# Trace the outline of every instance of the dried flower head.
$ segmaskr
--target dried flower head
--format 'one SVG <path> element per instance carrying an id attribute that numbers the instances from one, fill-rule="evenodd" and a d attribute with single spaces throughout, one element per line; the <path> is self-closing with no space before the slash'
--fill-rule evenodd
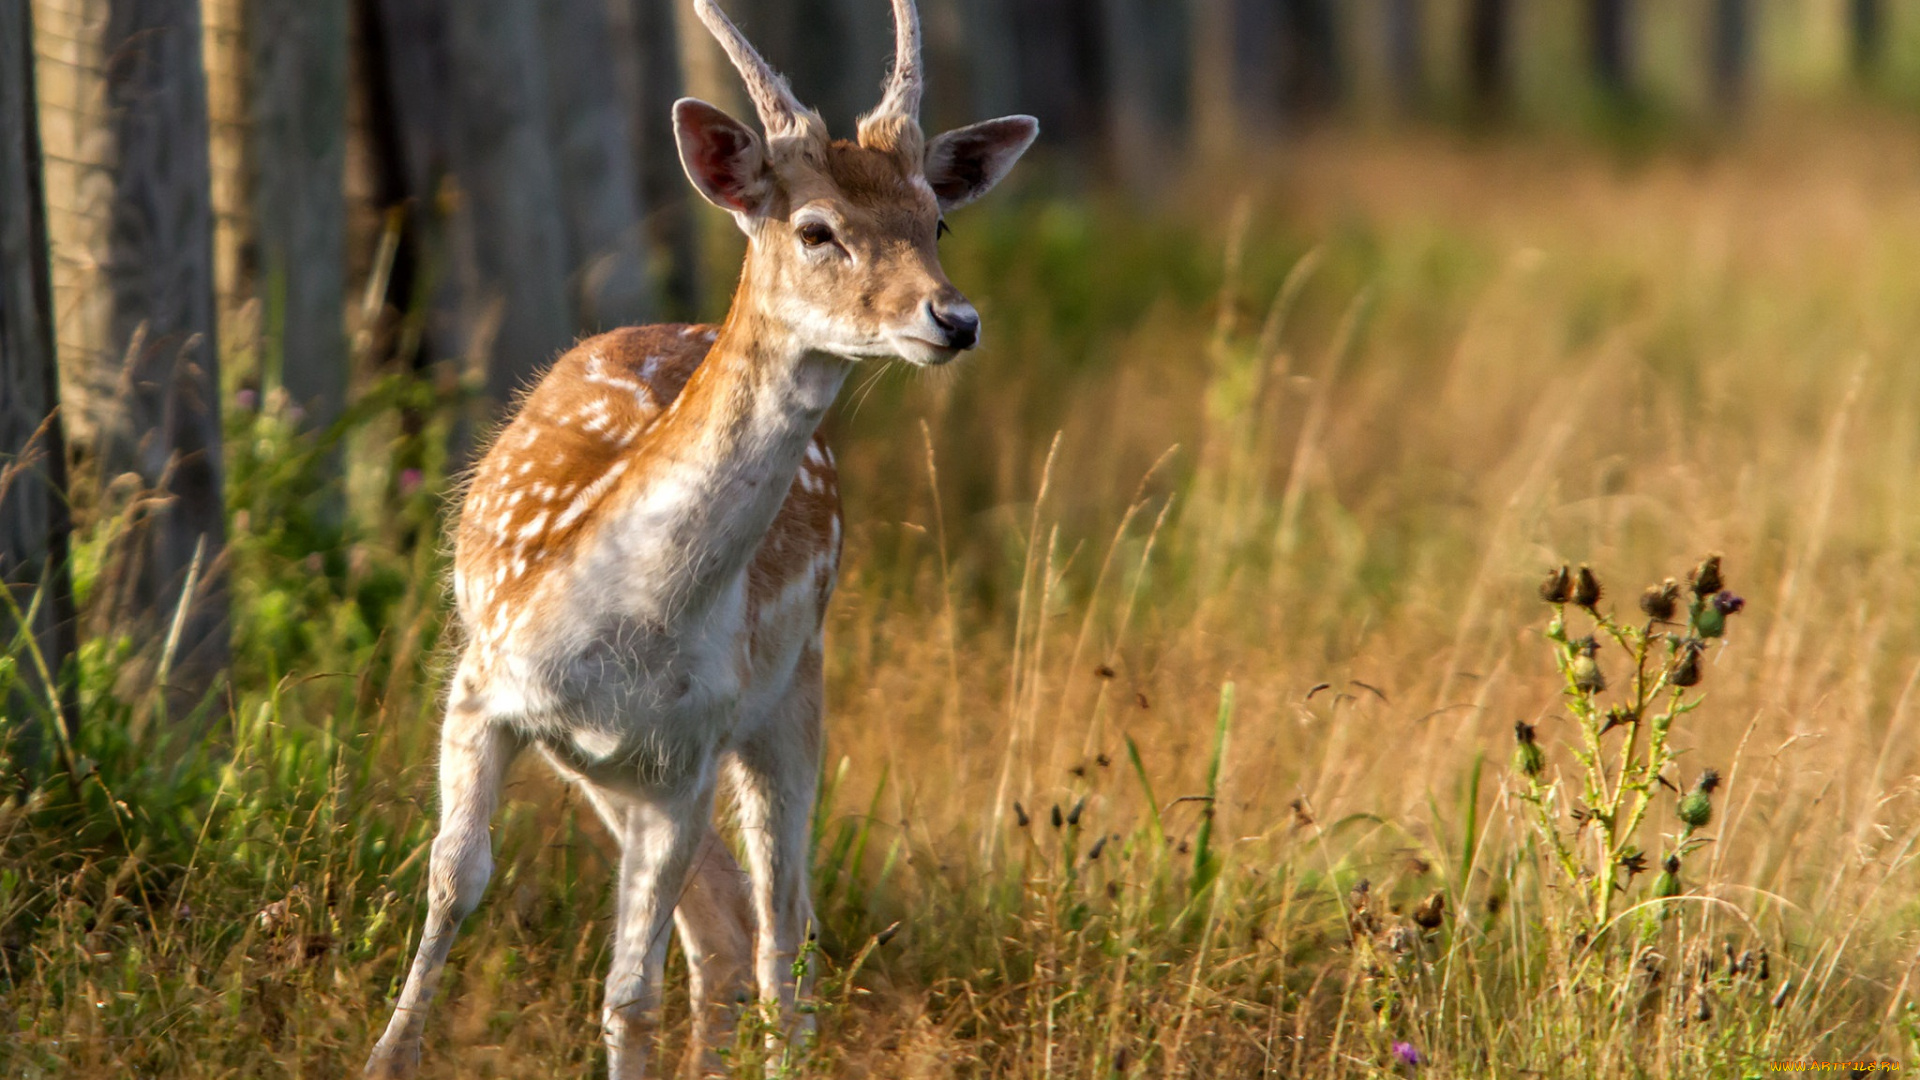
<path id="1" fill-rule="evenodd" d="M 1659 585 L 1650 586 L 1644 591 L 1640 600 L 1640 607 L 1645 614 L 1658 621 L 1670 621 L 1677 612 L 1681 589 L 1679 583 L 1669 576 Z"/>
<path id="2" fill-rule="evenodd" d="M 1445 907 L 1445 893 L 1435 891 L 1425 902 L 1415 905 L 1412 915 L 1413 922 L 1423 929 L 1431 930 L 1440 926 L 1443 920 Z"/>
<path id="3" fill-rule="evenodd" d="M 1572 579 L 1568 566 L 1562 565 L 1556 569 L 1550 571 L 1539 587 L 1539 594 L 1545 602 L 1553 604 L 1564 604 L 1572 597 Z"/>
<path id="4" fill-rule="evenodd" d="M 1715 791 L 1721 783 L 1721 776 L 1714 768 L 1705 768 L 1696 782 L 1695 789 L 1708 794 Z"/>
<path id="5" fill-rule="evenodd" d="M 1695 596 L 1705 598 L 1721 591 L 1724 586 L 1721 571 L 1721 556 L 1718 552 L 1708 554 L 1693 571 L 1690 577 L 1690 586 Z"/>
<path id="6" fill-rule="evenodd" d="M 1697 685 L 1702 679 L 1701 656 L 1704 647 L 1704 642 L 1696 638 L 1688 638 L 1681 642 L 1674 666 L 1670 676 L 1670 682 L 1675 686 L 1685 688 Z"/>
<path id="7" fill-rule="evenodd" d="M 1579 566 L 1574 585 L 1573 600 L 1576 605 L 1592 610 L 1602 598 L 1604 590 L 1588 565 L 1583 563 Z"/>

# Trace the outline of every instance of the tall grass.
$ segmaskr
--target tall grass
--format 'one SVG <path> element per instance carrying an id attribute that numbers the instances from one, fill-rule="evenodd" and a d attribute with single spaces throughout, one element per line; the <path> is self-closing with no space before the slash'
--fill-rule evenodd
<path id="1" fill-rule="evenodd" d="M 957 219 L 947 267 L 984 309 L 990 348 L 951 374 L 857 377 L 833 423 L 849 498 L 849 566 L 829 620 L 830 753 L 815 834 L 823 1036 L 790 1067 L 799 1076 L 1744 1075 L 1777 1058 L 1920 1058 L 1911 980 L 1916 928 L 1914 686 L 1920 682 L 1916 402 L 1920 138 L 1862 116 L 1851 127 L 1791 126 L 1721 155 L 1655 154 L 1628 167 L 1589 149 L 1325 136 L 1148 217 L 1120 202 L 1033 199 Z M 236 677 L 201 729 L 153 721 L 149 689 L 119 675 L 143 646 L 96 631 L 84 656 L 79 768 L 0 810 L 0 1067 L 9 1076 L 333 1076 L 353 1070 L 381 1020 L 420 919 L 443 618 L 439 439 L 464 406 L 430 387 L 395 380 L 372 388 L 339 431 L 354 467 L 345 517 L 322 512 L 321 447 L 298 440 L 274 396 L 232 422 Z M 1724 779 L 1674 897 L 1602 934 L 1550 852 L 1529 779 L 1508 766 L 1516 720 L 1533 724 L 1548 766 L 1538 781 L 1577 794 L 1582 743 L 1536 583 L 1563 560 L 1605 568 L 1615 610 L 1713 548 L 1749 603 L 1709 652 L 1700 706 L 1672 726 L 1677 781 L 1712 766 Z M 594 1066 L 609 847 L 573 797 L 529 763 L 515 772 L 496 827 L 500 869 L 468 926 L 430 1030 L 429 1075 L 576 1075 Z M 83 589 L 113 579 L 113 514 L 97 507 L 79 561 Z M 1652 797 L 1640 847 L 1658 853 L 1684 833 L 1671 793 Z M 1608 912 L 1641 902 L 1653 870 Z"/>

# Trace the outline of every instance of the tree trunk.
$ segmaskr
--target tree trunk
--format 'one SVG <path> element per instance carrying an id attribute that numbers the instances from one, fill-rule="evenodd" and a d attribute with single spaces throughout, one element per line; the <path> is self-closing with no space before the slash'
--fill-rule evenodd
<path id="1" fill-rule="evenodd" d="M 1850 41 L 1850 56 L 1853 70 L 1857 78 L 1868 81 L 1878 74 L 1884 50 L 1885 28 L 1884 6 L 1880 0 L 1850 0 L 1849 15 Z"/>
<path id="2" fill-rule="evenodd" d="M 107 93 L 113 148 L 109 166 L 113 188 L 103 275 L 111 300 L 109 363 L 122 358 L 123 411 L 109 430 L 102 430 L 99 451 L 104 477 L 130 471 L 167 499 L 143 521 L 143 554 L 129 584 L 132 610 L 153 630 L 166 631 L 179 611 L 179 633 L 166 676 L 174 707 L 199 701 L 227 660 L 226 592 L 217 566 L 224 544 L 224 515 L 206 89 L 202 62 L 200 13 L 196 0 L 110 0 L 106 27 Z"/>
<path id="3" fill-rule="evenodd" d="M 568 280 L 568 247 L 549 119 L 551 111 L 538 12 L 524 0 L 459 0 L 447 9 L 453 110 L 452 171 L 459 187 L 452 220 L 452 270 L 460 284 L 470 372 L 484 370 L 487 395 L 496 407 L 503 407 L 572 341 Z"/>
<path id="4" fill-rule="evenodd" d="M 1153 190 L 1185 153 L 1184 133 L 1189 124 L 1186 98 L 1191 81 L 1188 64 L 1193 54 L 1186 6 L 1151 0 L 1103 0 L 1107 148 L 1117 175 L 1130 187 L 1142 193 Z"/>
<path id="5" fill-rule="evenodd" d="M 1103 65 L 1096 0 L 1018 0 L 1011 7 L 1017 81 L 1025 110 L 1039 118 L 1042 130 L 1056 143 L 1087 148 L 1101 135 Z"/>
<path id="6" fill-rule="evenodd" d="M 1283 0 L 1280 21 L 1284 102 L 1289 112 L 1302 117 L 1324 113 L 1336 104 L 1340 96 L 1342 79 L 1337 16 L 1330 0 Z"/>
<path id="7" fill-rule="evenodd" d="M 346 0 L 249 0 L 245 27 L 251 84 L 249 88 L 251 192 L 257 272 L 253 294 L 263 303 L 267 376 L 277 378 L 311 429 L 323 429 L 338 417 L 345 405 L 349 378 L 344 319 L 346 261 L 344 179 L 346 138 L 348 13 Z"/>
<path id="8" fill-rule="evenodd" d="M 13 720 L 12 731 L 0 729 L 0 742 L 11 740 L 15 764 L 35 772 L 47 754 L 38 717 L 52 715 L 71 735 L 78 717 L 66 663 L 75 651 L 75 625 L 68 557 L 70 530 L 66 485 L 66 452 L 62 420 L 58 413 L 58 381 L 30 5 L 23 3 L 0 4 L 0 130 L 12 134 L 0 142 L 0 588 L 6 589 L 13 603 L 0 617 L 0 634 L 11 642 L 18 630 L 12 609 L 35 612 L 30 633 L 53 685 L 41 677 L 41 663 L 20 655 L 20 682 L 10 697 L 0 697 L 0 715 Z"/>
<path id="9" fill-rule="evenodd" d="M 1510 89 L 1510 14 L 1508 0 L 1471 0 L 1466 26 L 1467 82 L 1470 105 L 1482 118 L 1496 117 L 1506 110 Z"/>
<path id="10" fill-rule="evenodd" d="M 607 0 L 547 0 L 539 5 L 545 50 L 543 67 L 549 90 L 547 120 L 566 240 L 566 278 L 572 303 L 571 323 L 582 334 L 648 321 L 654 311 L 644 260 L 645 248 L 631 135 L 630 99 L 621 94 L 614 56 L 616 47 Z"/>
<path id="11" fill-rule="evenodd" d="M 1595 77 L 1603 92 L 1617 98 L 1627 97 L 1632 92 L 1632 30 L 1633 14 L 1630 0 L 1589 0 L 1589 23 L 1591 60 Z"/>
<path id="12" fill-rule="evenodd" d="M 626 26 L 613 29 L 617 41 L 626 43 L 615 50 L 631 127 L 630 140 L 637 194 L 654 266 L 652 277 L 663 317 L 686 321 L 699 316 L 701 282 L 698 234 L 689 185 L 681 168 L 671 122 L 671 104 L 687 92 L 681 64 L 678 31 L 672 0 L 616 0 L 615 13 L 625 16 Z"/>
<path id="13" fill-rule="evenodd" d="M 1711 93 L 1715 105 L 1723 114 L 1732 115 L 1741 111 L 1746 100 L 1752 37 L 1751 10 L 1748 0 L 1714 0 L 1709 38 L 1711 51 L 1710 63 Z"/>
<path id="14" fill-rule="evenodd" d="M 1426 94 L 1424 53 L 1425 29 L 1425 14 L 1423 0 L 1386 0 L 1384 31 L 1384 48 L 1388 77 L 1396 105 L 1404 112 L 1414 112 L 1420 109 Z"/>

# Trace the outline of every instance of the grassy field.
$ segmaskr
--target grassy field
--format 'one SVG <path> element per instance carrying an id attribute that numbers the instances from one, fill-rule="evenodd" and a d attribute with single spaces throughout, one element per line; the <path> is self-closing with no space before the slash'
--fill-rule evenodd
<path id="1" fill-rule="evenodd" d="M 1746 1076 L 1779 1059 L 1919 1059 L 1920 755 L 1913 701 L 1920 678 L 1920 131 L 1886 116 L 1823 114 L 1760 128 L 1739 144 L 1612 153 L 1585 143 L 1326 134 L 1198 183 L 1146 217 L 1121 201 L 1014 198 L 957 216 L 946 264 L 984 311 L 989 348 L 953 371 L 856 375 L 834 419 L 849 515 L 848 567 L 829 622 L 830 751 L 816 833 L 821 1039 L 778 1063 L 781 1076 Z M 202 739 L 187 744 L 128 669 L 141 648 L 97 626 L 86 652 L 79 769 L 0 809 L 0 1074 L 10 1077 L 332 1077 L 354 1073 L 384 1018 L 421 915 L 441 648 L 445 465 L 433 448 L 459 411 L 431 385 L 371 383 L 345 434 L 354 471 L 344 526 L 314 496 L 314 449 L 291 438 L 274 395 L 232 421 L 236 672 Z M 587 1075 L 595 1067 L 610 847 L 583 806 L 528 760 L 496 825 L 500 869 L 460 945 L 429 1034 L 428 1077 Z M 1703 678 L 1679 698 L 1658 626 L 1645 681 L 1632 678 L 1641 588 L 1687 572 L 1710 549 L 1747 605 L 1696 657 Z M 1566 561 L 1599 574 L 1604 691 L 1580 667 L 1592 615 L 1540 601 L 1540 576 Z M 78 571 L 83 591 L 115 581 L 117 489 L 99 486 Z M 1705 767 L 1721 776 L 1706 825 L 1683 825 L 1677 807 Z M 1534 725 L 1545 768 L 1529 777 L 1515 721 Z M 1603 733 L 1606 709 L 1644 698 L 1643 716 Z M 754 1076 L 768 1053 L 750 1038 L 733 1055 Z"/>

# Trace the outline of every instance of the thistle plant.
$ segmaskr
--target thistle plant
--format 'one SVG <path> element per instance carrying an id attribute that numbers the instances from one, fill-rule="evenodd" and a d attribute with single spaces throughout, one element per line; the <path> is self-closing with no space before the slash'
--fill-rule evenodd
<path id="1" fill-rule="evenodd" d="M 1640 619 L 1621 619 L 1602 605 L 1606 590 L 1588 565 L 1552 569 L 1540 586 L 1540 597 L 1554 609 L 1545 633 L 1564 683 L 1564 701 L 1578 731 L 1571 750 L 1577 769 L 1554 772 L 1531 724 L 1517 723 L 1513 765 L 1519 797 L 1534 810 L 1535 824 L 1554 862 L 1582 901 L 1579 919 L 1585 933 L 1603 930 L 1641 876 L 1657 865 L 1658 873 L 1645 888 L 1652 898 L 1669 898 L 1683 893 L 1683 864 L 1706 840 L 1697 834 L 1710 824 L 1720 776 L 1709 768 L 1685 789 L 1668 777 L 1676 758 L 1671 739 L 1675 723 L 1699 707 L 1707 643 L 1724 635 L 1728 618 L 1741 610 L 1744 602 L 1724 587 L 1720 556 L 1714 553 L 1693 569 L 1685 589 L 1672 577 L 1647 588 L 1639 598 Z M 1677 795 L 1678 832 L 1667 837 L 1657 861 L 1642 847 L 1641 830 L 1656 802 Z M 1569 621 L 1587 624 L 1577 636 Z"/>

